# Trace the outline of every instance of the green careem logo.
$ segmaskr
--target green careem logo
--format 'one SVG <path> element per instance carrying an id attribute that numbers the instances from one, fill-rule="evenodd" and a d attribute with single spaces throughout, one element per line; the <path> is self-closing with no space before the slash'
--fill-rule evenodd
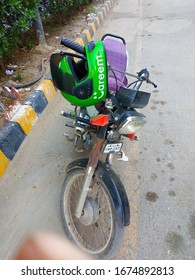
<path id="1" fill-rule="evenodd" d="M 97 97 L 97 92 L 94 93 L 94 99 L 100 99 L 104 96 L 105 90 L 105 69 L 104 64 L 103 57 L 102 55 L 98 55 L 97 57 L 96 55 L 96 59 L 98 70 L 98 91 L 102 94 L 98 96 Z"/>

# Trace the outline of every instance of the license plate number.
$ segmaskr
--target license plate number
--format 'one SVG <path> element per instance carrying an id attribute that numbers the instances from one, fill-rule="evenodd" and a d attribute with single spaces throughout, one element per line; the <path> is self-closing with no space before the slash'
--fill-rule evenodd
<path id="1" fill-rule="evenodd" d="M 105 147 L 104 148 L 103 152 L 104 154 L 115 153 L 120 152 L 123 144 L 122 142 L 117 142 L 119 143 L 107 143 Z"/>

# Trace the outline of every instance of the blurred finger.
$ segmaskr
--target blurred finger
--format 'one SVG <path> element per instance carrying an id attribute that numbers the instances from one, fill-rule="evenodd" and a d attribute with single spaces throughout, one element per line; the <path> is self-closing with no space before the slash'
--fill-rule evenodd
<path id="1" fill-rule="evenodd" d="M 52 233 L 46 233 L 38 232 L 29 236 L 19 247 L 15 255 L 15 259 L 20 260 L 76 260 L 82 260 L 91 259 L 91 257 L 82 251 L 74 245 L 68 240 L 57 235 Z"/>

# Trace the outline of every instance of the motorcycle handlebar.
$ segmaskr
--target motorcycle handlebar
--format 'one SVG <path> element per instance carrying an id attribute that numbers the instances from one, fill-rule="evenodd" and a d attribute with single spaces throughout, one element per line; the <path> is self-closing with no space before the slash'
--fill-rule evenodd
<path id="1" fill-rule="evenodd" d="M 85 55 L 85 48 L 83 46 L 76 42 L 71 40 L 71 39 L 64 37 L 61 38 L 61 43 L 62 45 L 71 49 L 81 54 Z"/>

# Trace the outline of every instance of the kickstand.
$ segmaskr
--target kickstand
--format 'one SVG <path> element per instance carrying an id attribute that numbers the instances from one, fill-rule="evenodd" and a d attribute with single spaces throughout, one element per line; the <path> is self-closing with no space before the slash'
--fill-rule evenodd
<path id="1" fill-rule="evenodd" d="M 68 141 L 73 142 L 74 140 L 74 138 L 70 138 L 70 134 L 66 132 L 63 133 L 65 134 L 63 134 Z"/>

